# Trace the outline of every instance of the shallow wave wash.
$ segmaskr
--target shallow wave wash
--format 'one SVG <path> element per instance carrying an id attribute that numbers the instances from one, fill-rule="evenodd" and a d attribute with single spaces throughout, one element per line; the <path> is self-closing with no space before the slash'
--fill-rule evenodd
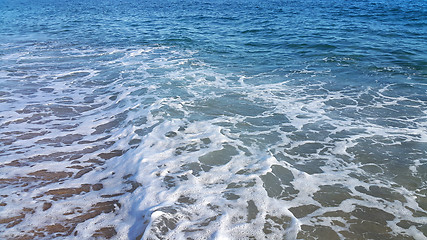
<path id="1" fill-rule="evenodd" d="M 132 239 L 425 239 L 427 230 L 427 105 L 425 3 L 395 1 L 331 2 L 269 1 L 195 2 L 191 1 L 139 2 L 130 0 L 119 2 L 75 1 L 61 4 L 48 1 L 38 3 L 0 1 L 0 221 L 0 237 L 7 239 L 89 239 L 93 238 Z"/>

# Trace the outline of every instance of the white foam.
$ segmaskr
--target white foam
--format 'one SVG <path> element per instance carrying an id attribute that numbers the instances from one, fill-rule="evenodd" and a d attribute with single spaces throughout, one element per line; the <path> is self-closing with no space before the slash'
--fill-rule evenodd
<path id="1" fill-rule="evenodd" d="M 393 177 L 393 159 L 405 160 L 398 153 L 388 152 L 392 147 L 413 142 L 422 146 L 427 138 L 425 117 L 412 112 L 409 120 L 390 115 L 377 117 L 371 110 L 386 110 L 402 101 L 414 101 L 408 96 L 384 94 L 392 88 L 374 89 L 368 87 L 355 90 L 329 90 L 326 83 L 318 82 L 310 75 L 329 74 L 329 71 L 296 70 L 293 75 L 309 79 L 302 84 L 276 72 L 253 76 L 218 73 L 215 68 L 194 58 L 194 53 L 166 47 L 146 47 L 133 49 L 61 50 L 67 58 L 91 58 L 93 66 L 67 65 L 66 70 L 38 70 L 37 65 L 54 60 L 45 49 L 30 49 L 23 55 L 7 55 L 7 59 L 18 61 L 16 66 L 34 67 L 19 77 L 2 72 L 5 81 L 20 81 L 41 84 L 33 88 L 39 92 L 31 95 L 16 93 L 2 98 L 15 101 L 12 106 L 1 107 L 0 136 L 12 142 L 0 146 L 3 178 L 29 177 L 37 171 L 66 172 L 72 176 L 53 181 L 36 179 L 27 186 L 13 180 L 2 189 L 6 206 L 2 206 L 1 217 L 12 215 L 26 207 L 35 210 L 11 229 L 1 225 L 2 236 L 17 237 L 20 233 L 78 217 L 94 208 L 97 203 L 116 200 L 111 209 L 77 224 L 72 235 L 63 238 L 90 238 L 99 228 L 114 227 L 117 239 L 133 239 L 142 234 L 143 239 L 186 239 L 225 239 L 246 238 L 297 239 L 299 233 L 304 233 L 302 226 L 324 226 L 336 232 L 348 231 L 355 211 L 361 207 L 380 209 L 396 217 L 384 224 L 395 232 L 421 239 L 423 235 L 419 229 L 412 227 L 405 229 L 398 225 L 401 219 L 425 225 L 425 218 L 411 216 L 413 211 L 425 212 L 416 201 L 419 194 L 403 181 Z M 425 162 L 421 148 L 414 148 L 406 170 L 414 180 L 424 183 L 419 169 Z M 56 198 L 48 191 L 69 188 L 79 189 L 83 184 L 100 184 L 104 188 Z M 300 216 L 295 208 L 311 205 L 320 207 Z M 397 127 L 381 123 L 380 119 L 403 121 L 405 125 Z M 283 82 L 255 83 L 258 78 L 267 79 L 283 77 Z M 338 203 L 329 203 L 322 194 L 331 194 Z M 425 114 L 426 103 L 420 100 L 416 102 Z M 325 187 L 336 188 L 344 192 L 339 197 L 334 189 L 327 192 Z M 52 207 L 43 211 L 43 202 L 53 202 Z M 25 78 L 30 75 L 39 75 L 34 82 Z M 7 85 L 8 91 L 18 90 L 19 86 Z M 95 60 L 104 55 L 111 57 L 108 61 Z M 87 173 L 75 178 L 81 170 L 91 168 Z M 372 102 L 365 103 L 365 95 L 373 96 Z M 36 114 L 43 114 L 40 120 L 30 120 Z M 392 159 L 386 162 L 381 159 L 369 159 L 377 156 Z M 36 51 L 46 53 L 40 57 L 34 57 Z M 251 124 L 255 119 L 267 124 Z M 340 221 L 344 226 L 335 225 L 333 221 Z M 13 166 L 17 161 L 25 166 Z M 387 194 L 396 197 L 390 200 Z"/>

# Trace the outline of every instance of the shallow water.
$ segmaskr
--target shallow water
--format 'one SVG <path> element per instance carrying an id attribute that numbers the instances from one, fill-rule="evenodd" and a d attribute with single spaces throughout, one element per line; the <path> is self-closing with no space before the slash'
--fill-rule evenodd
<path id="1" fill-rule="evenodd" d="M 424 1 L 264 1 L 202 2 L 186 1 L 145 2 L 129 1 L 75 1 L 61 4 L 51 1 L 1 1 L 0 6 L 0 196 L 0 237 L 8 239 L 56 238 L 171 239 L 427 239 L 427 149 L 426 6 Z"/>

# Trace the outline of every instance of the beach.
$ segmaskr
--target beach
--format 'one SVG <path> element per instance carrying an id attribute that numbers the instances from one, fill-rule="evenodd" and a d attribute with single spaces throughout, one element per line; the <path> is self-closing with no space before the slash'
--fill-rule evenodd
<path id="1" fill-rule="evenodd" d="M 351 239 L 427 239 L 427 233 L 427 14 L 427 3 L 423 1 L 272 1 L 133 1 L 20 1 L 0 1 L 0 239 Z"/>

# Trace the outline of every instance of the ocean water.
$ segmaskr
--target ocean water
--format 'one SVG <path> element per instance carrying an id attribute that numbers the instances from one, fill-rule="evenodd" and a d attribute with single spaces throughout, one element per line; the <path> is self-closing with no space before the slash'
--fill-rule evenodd
<path id="1" fill-rule="evenodd" d="M 270 239 L 427 239 L 427 1 L 395 0 L 328 1 L 324 0 L 236 0 L 194 1 L 190 0 L 54 1 L 0 0 L 0 239 Z"/>

